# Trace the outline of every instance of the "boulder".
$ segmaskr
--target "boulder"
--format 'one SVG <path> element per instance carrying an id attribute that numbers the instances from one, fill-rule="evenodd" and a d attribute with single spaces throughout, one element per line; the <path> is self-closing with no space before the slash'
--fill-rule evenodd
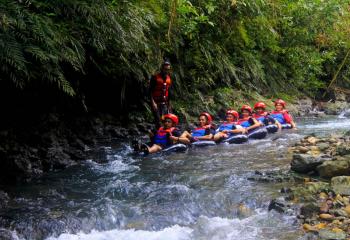
<path id="1" fill-rule="evenodd" d="M 345 109 L 349 108 L 349 104 L 347 102 L 343 101 L 335 101 L 334 103 L 330 102 L 326 103 L 324 106 L 324 110 L 326 114 L 331 115 L 338 115 Z"/>
<path id="2" fill-rule="evenodd" d="M 331 180 L 331 187 L 335 193 L 343 195 L 350 195 L 350 176 L 340 176 L 336 177 L 333 177 Z"/>
<path id="3" fill-rule="evenodd" d="M 350 159 L 346 160 L 326 161 L 324 161 L 321 165 L 317 166 L 317 171 L 321 177 L 328 178 L 334 177 L 335 176 L 346 175 L 350 174 Z"/>
<path id="4" fill-rule="evenodd" d="M 325 161 L 328 159 L 321 156 L 316 157 L 311 155 L 305 154 L 294 154 L 291 163 L 291 169 L 296 172 L 301 173 L 307 173 L 313 170 L 315 170 L 316 167 L 320 165 Z"/>

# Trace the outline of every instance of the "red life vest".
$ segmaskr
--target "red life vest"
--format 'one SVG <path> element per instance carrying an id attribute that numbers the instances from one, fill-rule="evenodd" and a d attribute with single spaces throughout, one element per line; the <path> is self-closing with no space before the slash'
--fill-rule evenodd
<path id="1" fill-rule="evenodd" d="M 167 133 L 171 134 L 175 129 L 175 127 L 170 127 L 172 128 L 164 129 L 162 126 L 157 132 L 154 138 L 154 144 L 168 145 L 170 144 L 168 139 L 167 137 Z"/>
<path id="2" fill-rule="evenodd" d="M 287 110 L 277 111 L 275 110 L 271 112 L 271 116 L 277 120 L 282 124 L 289 123 L 291 123 L 292 119 L 291 114 L 290 116 Z"/>
<path id="3" fill-rule="evenodd" d="M 172 83 L 171 79 L 169 75 L 167 75 L 165 80 L 165 82 L 160 73 L 156 74 L 158 75 L 155 75 L 156 84 L 154 89 L 152 93 L 152 97 L 156 103 L 164 103 L 168 101 L 169 89 L 169 88 Z"/>

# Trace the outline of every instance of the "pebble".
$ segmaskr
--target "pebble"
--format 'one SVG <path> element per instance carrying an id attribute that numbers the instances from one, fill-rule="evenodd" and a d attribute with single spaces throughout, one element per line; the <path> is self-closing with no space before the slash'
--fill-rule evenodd
<path id="1" fill-rule="evenodd" d="M 320 214 L 319 216 L 321 219 L 328 220 L 334 219 L 334 216 L 330 215 L 332 214 L 322 213 L 324 214 Z"/>

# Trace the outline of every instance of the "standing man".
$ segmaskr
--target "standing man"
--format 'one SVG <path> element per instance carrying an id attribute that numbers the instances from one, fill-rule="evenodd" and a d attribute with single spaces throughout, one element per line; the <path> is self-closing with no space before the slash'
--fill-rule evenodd
<path id="1" fill-rule="evenodd" d="M 161 67 L 161 71 L 155 75 L 151 76 L 150 83 L 149 93 L 150 95 L 151 109 L 154 116 L 154 122 L 157 129 L 161 126 L 160 122 L 161 122 L 163 114 L 164 115 L 172 112 L 171 107 L 169 101 L 170 97 L 169 91 L 171 84 L 172 86 L 172 81 L 170 77 L 171 65 L 169 61 L 164 61 Z"/>

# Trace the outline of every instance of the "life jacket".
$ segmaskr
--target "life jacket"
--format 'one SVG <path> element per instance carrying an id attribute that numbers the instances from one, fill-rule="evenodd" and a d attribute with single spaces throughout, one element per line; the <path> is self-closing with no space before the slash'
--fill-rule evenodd
<path id="1" fill-rule="evenodd" d="M 195 128 L 192 132 L 192 137 L 196 137 L 205 136 L 205 133 L 208 128 L 211 128 L 211 125 L 204 125 L 206 126 Z"/>
<path id="2" fill-rule="evenodd" d="M 255 113 L 253 115 L 254 118 L 260 122 L 264 123 L 265 120 L 268 114 L 267 112 L 263 112 L 263 114 L 259 114 Z"/>
<path id="3" fill-rule="evenodd" d="M 152 97 L 156 103 L 163 103 L 168 101 L 169 92 L 169 88 L 172 83 L 171 79 L 169 75 L 167 75 L 165 80 L 163 79 L 161 74 L 159 72 L 156 76 L 155 74 L 156 83 L 155 87 L 152 93 Z"/>
<path id="4" fill-rule="evenodd" d="M 154 137 L 153 142 L 154 144 L 165 145 L 169 145 L 168 132 L 170 135 L 175 128 L 175 127 L 170 128 L 166 129 L 165 130 L 162 126 L 161 129 L 160 127 Z"/>
<path id="5" fill-rule="evenodd" d="M 243 119 L 239 119 L 237 122 L 237 124 L 245 128 L 250 127 L 251 125 L 251 123 L 249 121 L 251 117 L 250 117 Z"/>
<path id="6" fill-rule="evenodd" d="M 234 122 L 228 123 L 230 122 L 225 122 L 221 124 L 217 130 L 217 132 L 221 132 L 225 130 L 232 130 L 234 125 L 236 124 Z"/>
<path id="7" fill-rule="evenodd" d="M 286 124 L 291 122 L 292 120 L 292 119 L 287 110 L 277 111 L 276 112 L 275 110 L 271 112 L 270 116 L 277 120 L 280 124 Z"/>

